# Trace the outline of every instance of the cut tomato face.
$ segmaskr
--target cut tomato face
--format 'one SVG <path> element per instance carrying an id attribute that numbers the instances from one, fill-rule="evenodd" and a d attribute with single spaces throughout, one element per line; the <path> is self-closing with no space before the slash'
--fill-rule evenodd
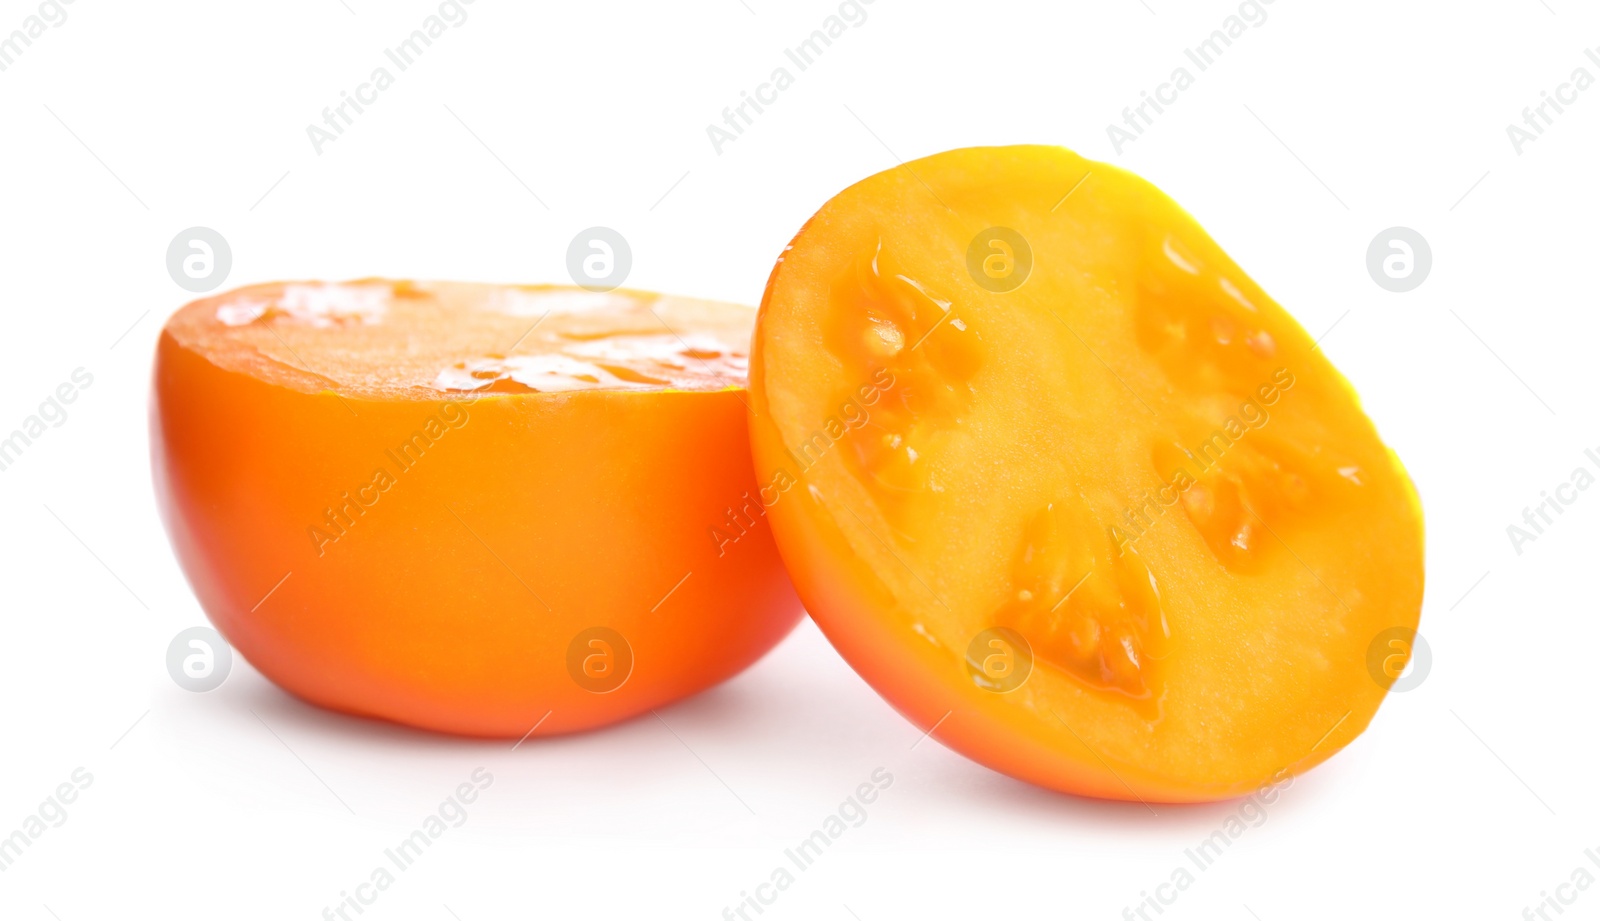
<path id="1" fill-rule="evenodd" d="M 1164 194 L 1136 176 L 1053 147 L 953 150 L 872 176 L 832 198 L 793 239 L 770 276 L 751 353 L 751 433 L 757 476 L 775 495 L 768 518 L 805 606 L 843 656 L 893 705 L 944 743 L 995 769 L 1052 789 L 1116 799 L 1181 802 L 1229 798 L 1318 764 L 1365 729 L 1398 671 L 1368 669 L 1369 648 L 1389 631 L 1415 631 L 1423 589 L 1422 513 L 1413 486 L 1344 381 L 1301 327 Z"/>
<path id="2" fill-rule="evenodd" d="M 787 634 L 802 613 L 765 521 L 749 456 L 744 384 L 753 311 L 747 307 L 624 291 L 367 280 L 259 285 L 194 302 L 169 319 L 157 348 L 152 443 L 158 497 L 180 562 L 209 618 L 252 664 L 287 691 L 330 708 L 453 733 L 516 737 L 589 728 L 633 716 L 716 684 L 746 668 Z"/>

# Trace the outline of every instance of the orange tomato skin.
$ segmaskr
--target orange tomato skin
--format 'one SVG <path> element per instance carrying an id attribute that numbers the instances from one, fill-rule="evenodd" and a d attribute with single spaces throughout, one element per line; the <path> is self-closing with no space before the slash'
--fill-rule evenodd
<path id="1" fill-rule="evenodd" d="M 635 716 L 717 684 L 752 664 L 791 630 L 802 613 L 760 508 L 740 390 L 492 395 L 463 400 L 369 400 L 292 390 L 220 368 L 163 332 L 157 351 L 152 408 L 152 459 L 157 498 L 181 565 L 208 617 L 239 652 L 282 689 L 327 708 L 462 735 L 518 738 L 538 723 L 540 735 L 587 729 Z M 577 644 L 581 631 L 605 627 L 624 638 L 626 650 Z M 599 679 L 581 665 L 596 654 Z"/>

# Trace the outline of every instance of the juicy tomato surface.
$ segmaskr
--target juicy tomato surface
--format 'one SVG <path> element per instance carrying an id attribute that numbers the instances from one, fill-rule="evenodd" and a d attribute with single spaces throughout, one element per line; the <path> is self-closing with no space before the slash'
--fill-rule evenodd
<path id="1" fill-rule="evenodd" d="M 1224 799 L 1311 768 L 1366 728 L 1410 650 L 1423 592 L 1423 516 L 1414 488 L 1344 380 L 1297 322 L 1255 284 L 1183 210 L 1142 178 L 1055 147 L 1028 146 L 953 150 L 874 175 L 832 198 L 801 230 L 774 267 L 761 308 L 751 354 L 751 435 L 758 479 L 774 498 L 767 516 L 805 606 L 846 659 L 894 706 L 945 744 L 994 769 L 1057 790 L 1115 799 L 1180 802 Z"/>

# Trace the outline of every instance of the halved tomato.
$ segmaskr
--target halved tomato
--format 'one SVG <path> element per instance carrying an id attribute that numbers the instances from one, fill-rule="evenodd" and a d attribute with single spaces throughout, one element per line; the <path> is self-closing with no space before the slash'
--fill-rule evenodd
<path id="1" fill-rule="evenodd" d="M 1139 177 L 1050 146 L 953 150 L 877 174 L 833 197 L 799 232 L 770 276 L 751 354 L 751 435 L 759 480 L 785 486 L 769 511 L 779 546 L 808 610 L 841 653 L 892 704 L 943 742 L 990 767 L 1053 789 L 1124 800 L 1199 801 L 1230 797 L 1320 763 L 1366 728 L 1394 676 L 1367 668 L 1368 649 L 1386 630 L 1415 631 L 1423 588 L 1422 514 L 1414 488 L 1341 377 L 1305 332 L 1172 201 Z"/>
<path id="2" fill-rule="evenodd" d="M 177 554 L 202 606 L 227 639 L 257 668 L 290 692 L 331 708 L 447 732 L 510 737 L 585 729 L 626 718 L 714 685 L 752 664 L 790 630 L 802 613 L 762 515 L 748 449 L 744 380 L 753 309 L 635 292 L 368 280 L 341 284 L 263 284 L 195 302 L 171 317 L 161 337 L 156 364 L 152 438 L 156 487 Z"/>

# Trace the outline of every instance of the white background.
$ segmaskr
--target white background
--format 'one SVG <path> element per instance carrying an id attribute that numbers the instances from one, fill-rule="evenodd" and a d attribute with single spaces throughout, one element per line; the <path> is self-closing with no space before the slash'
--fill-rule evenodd
<path id="1" fill-rule="evenodd" d="M 631 286 L 754 303 L 786 240 L 828 196 L 863 176 L 952 146 L 1055 142 L 1138 171 L 1171 193 L 1314 335 L 1351 380 L 1417 482 L 1428 516 L 1428 586 L 1422 628 L 1435 660 L 1424 684 L 1387 702 L 1364 737 L 1292 786 L 1161 918 L 1518 918 L 1600 849 L 1595 733 L 1600 489 L 1584 493 L 1543 537 L 1515 552 L 1505 529 L 1600 449 L 1595 372 L 1598 88 L 1589 90 L 1519 155 L 1505 127 L 1569 76 L 1600 43 L 1600 15 L 1574 0 L 1449 3 L 1281 0 L 1120 156 L 1105 129 L 1238 7 L 1226 0 L 942 3 L 880 0 L 720 156 L 705 131 L 838 7 L 827 0 L 539 3 L 481 0 L 319 157 L 304 133 L 436 7 L 430 0 L 128 3 L 80 0 L 0 76 L 0 429 L 9 432 L 79 366 L 95 383 L 0 479 L 0 835 L 10 834 L 79 766 L 94 782 L 0 879 L 0 918 L 320 918 L 478 766 L 495 778 L 471 812 L 367 911 L 368 919 L 719 918 L 880 766 L 895 778 L 881 798 L 762 919 L 1120 918 L 1239 806 L 1156 807 L 1090 801 L 1033 790 L 924 740 L 853 674 L 808 622 L 750 672 L 663 715 L 593 733 L 521 745 L 463 741 L 327 714 L 286 697 L 241 661 L 219 691 L 192 695 L 168 679 L 163 654 L 174 633 L 205 621 L 170 554 L 149 489 L 147 407 L 151 351 L 163 318 L 189 298 L 165 272 L 168 241 L 193 224 L 217 228 L 233 245 L 229 283 L 373 275 L 517 282 L 564 281 L 566 243 L 589 225 L 617 227 L 633 244 Z M 1392 225 L 1413 227 L 1432 243 L 1432 276 L 1407 295 L 1380 290 L 1364 268 L 1368 242 Z M 22 24 L 36 0 L 2 0 L 0 35 Z M 1597 885 L 1566 916 L 1600 913 Z"/>

